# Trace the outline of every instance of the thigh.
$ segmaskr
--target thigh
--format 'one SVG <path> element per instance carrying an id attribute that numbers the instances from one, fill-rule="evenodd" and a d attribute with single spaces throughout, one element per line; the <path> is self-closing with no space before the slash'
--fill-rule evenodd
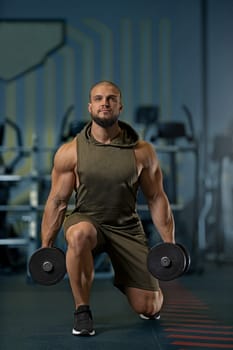
<path id="1" fill-rule="evenodd" d="M 118 228 L 114 232 L 112 227 L 110 232 L 104 234 L 108 238 L 107 247 L 107 251 L 111 259 L 115 274 L 114 284 L 123 292 L 126 287 L 130 287 L 142 290 L 154 291 L 159 290 L 159 285 L 158 280 L 151 275 L 147 268 L 147 261 L 148 251 L 149 251 L 146 238 L 140 227 L 134 227 L 133 230 L 123 230 Z"/>

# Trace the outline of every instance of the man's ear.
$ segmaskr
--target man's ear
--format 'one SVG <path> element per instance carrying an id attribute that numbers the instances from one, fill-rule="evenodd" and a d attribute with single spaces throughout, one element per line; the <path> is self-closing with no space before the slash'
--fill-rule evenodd
<path id="1" fill-rule="evenodd" d="M 91 103 L 88 103 L 88 110 L 90 114 L 91 112 Z"/>

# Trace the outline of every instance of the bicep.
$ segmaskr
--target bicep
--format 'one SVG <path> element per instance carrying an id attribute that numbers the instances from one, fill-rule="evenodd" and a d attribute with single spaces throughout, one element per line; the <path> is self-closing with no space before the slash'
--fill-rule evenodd
<path id="1" fill-rule="evenodd" d="M 171 212 L 170 205 L 166 194 L 163 187 L 163 178 L 161 169 L 159 165 L 153 170 L 149 169 L 145 169 L 145 170 L 142 174 L 142 178 L 141 187 L 144 194 L 148 203 L 148 207 L 151 213 L 153 221 L 158 228 L 160 228 L 161 233 L 161 227 L 168 223 L 171 217 L 172 217 Z"/>
<path id="2" fill-rule="evenodd" d="M 74 169 L 74 165 L 71 157 L 63 152 L 59 152 L 55 155 L 54 162 L 51 177 L 51 181 L 50 198 L 56 198 L 63 201 L 68 201 L 74 189 L 76 182 L 75 172 Z"/>
<path id="3" fill-rule="evenodd" d="M 59 172 L 54 168 L 52 172 L 51 178 L 51 182 L 50 197 L 55 198 L 66 201 L 68 201 L 74 189 L 75 183 L 75 177 L 73 172 L 69 171 Z"/>
<path id="4" fill-rule="evenodd" d="M 164 194 L 163 183 L 163 179 L 162 172 L 159 166 L 153 171 L 148 169 L 144 169 L 140 177 L 140 185 L 143 193 L 149 202 L 153 200 L 158 196 L 162 194 Z"/>
<path id="5" fill-rule="evenodd" d="M 147 146 L 147 152 L 144 153 L 144 159 L 145 157 L 146 161 L 144 161 L 144 164 L 139 180 L 142 191 L 148 201 L 152 200 L 158 195 L 164 192 L 163 187 L 163 176 L 159 162 L 159 161 L 156 154 L 154 150 L 150 145 L 148 148 Z"/>

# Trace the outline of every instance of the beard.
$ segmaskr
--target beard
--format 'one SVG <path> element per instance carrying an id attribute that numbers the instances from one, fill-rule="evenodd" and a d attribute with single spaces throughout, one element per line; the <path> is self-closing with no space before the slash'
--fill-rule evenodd
<path id="1" fill-rule="evenodd" d="M 118 115 L 116 116 L 117 115 L 110 117 L 112 118 L 100 118 L 99 116 L 95 115 L 91 115 L 92 120 L 98 125 L 103 128 L 108 128 L 114 125 L 118 119 L 119 116 Z"/>

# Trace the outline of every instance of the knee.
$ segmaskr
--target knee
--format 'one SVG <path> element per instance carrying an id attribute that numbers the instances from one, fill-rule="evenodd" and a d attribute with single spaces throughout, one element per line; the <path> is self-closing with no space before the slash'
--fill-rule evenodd
<path id="1" fill-rule="evenodd" d="M 129 299 L 129 301 L 132 307 L 136 313 L 146 315 L 144 316 L 150 317 L 154 315 L 159 312 L 162 306 L 163 302 L 163 295 L 160 289 L 159 291 L 153 292 L 149 292 L 141 293 L 135 297 Z"/>
<path id="2" fill-rule="evenodd" d="M 85 249 L 90 249 L 92 250 L 95 246 L 97 242 L 97 234 L 95 229 L 91 224 L 81 223 L 80 224 L 74 225 L 69 228 L 66 233 L 66 238 L 68 246 L 68 248 L 74 249 L 75 251 L 79 251 Z"/>
<path id="3" fill-rule="evenodd" d="M 151 316 L 155 314 L 155 313 L 159 311 L 155 306 L 153 301 L 148 299 L 149 300 L 138 300 L 138 302 L 132 305 L 134 310 L 137 314 L 142 314 L 146 316 Z"/>

